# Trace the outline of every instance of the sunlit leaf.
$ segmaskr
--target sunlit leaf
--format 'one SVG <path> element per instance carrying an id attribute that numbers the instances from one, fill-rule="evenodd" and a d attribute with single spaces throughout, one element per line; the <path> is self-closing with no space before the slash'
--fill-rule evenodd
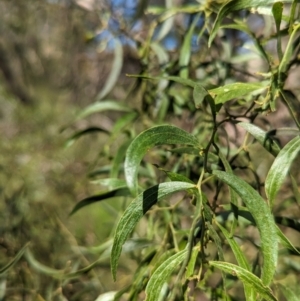
<path id="1" fill-rule="evenodd" d="M 215 170 L 211 172 L 228 185 L 231 186 L 242 199 L 246 205 L 248 209 L 252 215 L 255 221 L 260 234 L 261 240 L 261 248 L 264 260 L 261 277 L 262 281 L 265 285 L 269 285 L 273 278 L 276 269 L 277 263 L 278 239 L 277 241 L 276 225 L 273 217 L 268 206 L 261 196 L 251 186 L 241 179 L 236 176 L 232 174 L 220 171 Z"/>
<path id="2" fill-rule="evenodd" d="M 266 284 L 260 279 L 252 273 L 249 271 L 243 268 L 233 264 L 225 262 L 217 261 L 211 261 L 210 260 L 209 265 L 213 266 L 225 272 L 238 277 L 243 283 L 250 287 L 258 294 L 266 300 L 269 301 L 277 301 L 276 297 L 273 294 L 270 288 L 266 286 Z"/>
<path id="3" fill-rule="evenodd" d="M 123 47 L 121 43 L 118 38 L 115 38 L 114 41 L 114 59 L 111 65 L 111 70 L 109 75 L 102 90 L 101 91 L 97 96 L 97 100 L 101 99 L 109 93 L 115 85 L 118 79 L 122 69 L 123 61 Z"/>
<path id="4" fill-rule="evenodd" d="M 130 194 L 128 188 L 117 188 L 117 189 L 107 192 L 89 197 L 82 200 L 76 204 L 70 214 L 71 215 L 72 215 L 80 209 L 91 204 L 105 200 L 110 198 L 124 196 L 129 196 Z"/>
<path id="5" fill-rule="evenodd" d="M 224 103 L 227 101 L 244 96 L 254 91 L 262 89 L 266 89 L 268 87 L 263 83 L 240 83 L 236 82 L 238 83 L 234 83 L 223 86 L 213 89 L 209 90 L 209 93 L 214 97 L 215 103 L 215 104 Z"/>
<path id="6" fill-rule="evenodd" d="M 116 279 L 116 272 L 119 258 L 121 253 L 122 247 L 124 243 L 128 237 L 135 227 L 138 222 L 147 211 L 155 204 L 161 199 L 169 195 L 178 191 L 190 189 L 195 188 L 194 184 L 182 182 L 170 182 L 166 183 L 162 183 L 158 185 L 152 187 L 137 196 L 130 204 L 126 209 L 119 222 L 116 229 L 114 237 L 114 241 L 111 256 L 111 267 L 113 278 Z"/>
<path id="7" fill-rule="evenodd" d="M 293 139 L 287 144 L 285 146 L 279 153 L 272 165 L 268 173 L 267 177 L 265 181 L 265 189 L 268 199 L 270 206 L 272 206 L 275 198 L 280 188 L 284 181 L 292 162 L 296 157 L 300 149 L 300 137 L 298 136 Z"/>
<path id="8" fill-rule="evenodd" d="M 146 297 L 145 301 L 155 301 L 160 300 L 160 296 L 163 285 L 165 284 L 173 272 L 178 268 L 185 258 L 187 254 L 187 249 L 185 249 L 170 257 L 159 266 L 155 271 L 151 277 L 147 285 L 146 290 Z"/>
<path id="9" fill-rule="evenodd" d="M 165 125 L 154 127 L 147 130 L 138 135 L 132 142 L 127 150 L 126 155 L 124 168 L 126 180 L 128 187 L 135 196 L 137 193 L 137 175 L 139 166 L 142 159 L 149 149 L 153 147 L 158 145 L 169 144 L 180 144 L 191 145 L 197 147 L 199 147 L 197 138 L 196 137 L 181 129 L 174 126 Z"/>

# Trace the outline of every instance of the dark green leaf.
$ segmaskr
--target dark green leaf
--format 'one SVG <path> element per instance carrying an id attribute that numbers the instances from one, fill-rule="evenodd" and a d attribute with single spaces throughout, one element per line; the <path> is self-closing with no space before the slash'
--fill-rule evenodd
<path id="1" fill-rule="evenodd" d="M 167 183 L 162 183 L 158 185 L 152 187 L 137 196 L 130 204 L 126 209 L 119 222 L 116 229 L 114 237 L 114 241 L 111 256 L 111 267 L 113 278 L 116 279 L 116 272 L 119 258 L 121 253 L 122 247 L 129 235 L 133 230 L 138 222 L 147 211 L 155 204 L 161 199 L 169 195 L 178 191 L 190 189 L 195 188 L 194 184 L 182 182 L 169 182 Z"/>
<path id="2" fill-rule="evenodd" d="M 72 215 L 80 209 L 91 204 L 105 200 L 110 198 L 124 196 L 129 196 L 130 194 L 128 188 L 119 188 L 108 192 L 97 195 L 92 196 L 84 199 L 77 203 L 71 212 L 70 215 Z"/>
<path id="3" fill-rule="evenodd" d="M 106 129 L 98 127 L 90 127 L 86 129 L 78 132 L 73 135 L 67 140 L 66 145 L 68 147 L 72 145 L 76 140 L 82 136 L 89 134 L 97 133 L 102 132 L 108 134 L 109 134 L 109 130 L 108 132 Z"/>
<path id="4" fill-rule="evenodd" d="M 132 142 L 127 150 L 126 155 L 124 168 L 125 172 L 126 181 L 129 188 L 134 195 L 138 194 L 137 193 L 137 175 L 139 166 L 142 159 L 148 150 L 153 147 L 158 145 L 169 144 L 184 144 L 199 147 L 197 138 L 196 137 L 181 129 L 176 127 L 167 125 L 153 127 L 147 130 L 138 135 Z"/>
<path id="5" fill-rule="evenodd" d="M 287 174 L 289 169 L 292 162 L 296 157 L 300 149 L 300 137 L 298 136 L 293 139 L 287 144 L 285 146 L 279 153 L 272 165 L 268 173 L 265 183 L 265 189 L 268 199 L 270 206 L 272 206 L 275 198 Z"/>
<path id="6" fill-rule="evenodd" d="M 255 221 L 261 237 L 261 248 L 263 255 L 264 259 L 264 263 L 262 269 L 262 274 L 261 279 L 265 285 L 269 285 L 273 278 L 276 269 L 277 263 L 277 256 L 278 246 L 276 226 L 274 219 L 271 213 L 269 208 L 266 203 L 258 193 L 248 184 L 241 179 L 232 174 L 220 171 L 214 170 L 213 173 L 215 175 L 221 180 L 234 189 L 238 195 L 242 198 L 253 217 Z"/>

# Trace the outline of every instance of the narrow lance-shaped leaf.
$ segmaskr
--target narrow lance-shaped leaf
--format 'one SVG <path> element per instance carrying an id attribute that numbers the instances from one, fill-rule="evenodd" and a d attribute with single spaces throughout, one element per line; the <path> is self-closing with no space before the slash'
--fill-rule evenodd
<path id="1" fill-rule="evenodd" d="M 68 147 L 72 145 L 76 140 L 85 135 L 97 133 L 103 132 L 101 133 L 109 134 L 109 130 L 108 132 L 106 129 L 99 127 L 90 127 L 81 131 L 77 132 L 68 139 L 66 143 L 66 147 Z"/>
<path id="2" fill-rule="evenodd" d="M 276 225 L 273 217 L 269 208 L 266 203 L 260 195 L 248 184 L 241 179 L 236 176 L 232 174 L 220 171 L 214 170 L 213 173 L 215 175 L 221 180 L 234 189 L 237 193 L 243 200 L 253 217 L 255 221 L 260 234 L 261 240 L 261 248 L 264 260 L 261 277 L 262 281 L 265 285 L 269 285 L 273 278 L 276 269 L 277 261 L 278 245 L 277 240 Z"/>
<path id="3" fill-rule="evenodd" d="M 27 248 L 29 244 L 28 242 L 16 255 L 9 263 L 4 266 L 5 267 L 0 268 L 0 275 L 1 275 L 6 272 L 15 265 L 15 263 L 19 261 L 23 255 Z"/>
<path id="4" fill-rule="evenodd" d="M 262 89 L 266 89 L 268 87 L 263 83 L 233 83 L 224 86 L 209 90 L 209 93 L 213 96 L 215 96 L 215 104 L 224 103 L 232 99 L 241 97 L 251 92 Z"/>
<path id="5" fill-rule="evenodd" d="M 249 271 L 250 271 L 250 266 L 244 254 L 237 243 L 227 230 L 218 223 L 217 224 L 218 226 L 221 230 L 226 239 L 230 246 L 233 252 L 239 266 Z M 245 283 L 244 284 L 245 293 L 246 299 L 247 301 L 251 301 L 255 300 L 254 296 L 254 292 L 252 288 L 249 284 Z"/>
<path id="6" fill-rule="evenodd" d="M 137 174 L 140 163 L 142 159 L 148 150 L 153 147 L 158 145 L 169 144 L 182 144 L 191 145 L 195 147 L 199 147 L 197 138 L 196 137 L 181 129 L 174 126 L 165 125 L 153 127 L 147 130 L 138 135 L 132 142 L 128 148 L 126 154 L 124 170 L 125 170 L 125 176 L 127 184 L 132 193 L 136 195 L 137 193 Z"/>
<path id="7" fill-rule="evenodd" d="M 155 271 L 151 277 L 147 285 L 146 290 L 146 297 L 145 301 L 155 301 L 160 300 L 160 296 L 163 285 L 167 282 L 168 278 L 169 278 L 176 268 L 178 268 L 185 258 L 187 254 L 187 249 L 185 249 L 170 257 L 159 266 Z"/>
<path id="8" fill-rule="evenodd" d="M 120 40 L 116 37 L 114 40 L 114 59 L 111 66 L 111 71 L 107 79 L 103 88 L 97 96 L 98 101 L 99 100 L 101 99 L 109 93 L 115 85 L 120 75 L 123 63 L 123 47 Z"/>
<path id="9" fill-rule="evenodd" d="M 128 237 L 135 227 L 138 222 L 147 211 L 155 204 L 161 199 L 169 195 L 178 191 L 191 189 L 196 187 L 195 184 L 188 183 L 184 182 L 167 182 L 152 187 L 137 196 L 130 204 L 126 209 L 119 222 L 118 223 L 115 233 L 111 256 L 111 267 L 113 278 L 116 279 L 116 272 L 119 258 L 121 253 L 122 247 Z"/>
<path id="10" fill-rule="evenodd" d="M 266 300 L 269 301 L 277 301 L 276 297 L 273 294 L 270 288 L 266 286 L 265 285 L 260 279 L 249 271 L 236 265 L 230 263 L 218 261 L 211 261 L 210 260 L 209 265 L 216 267 L 223 271 L 238 277 L 243 283 L 250 287 L 257 293 Z"/>
<path id="11" fill-rule="evenodd" d="M 243 122 L 239 122 L 238 125 L 245 129 L 248 132 L 253 136 L 254 136 L 257 141 L 269 152 L 274 156 L 275 156 L 280 152 L 280 148 L 278 144 L 272 139 L 269 134 L 258 127 L 252 124 Z"/>
<path id="12" fill-rule="evenodd" d="M 105 200 L 111 198 L 115 197 L 126 196 L 130 195 L 128 188 L 122 187 L 111 191 L 96 195 L 86 198 L 77 203 L 71 212 L 70 215 L 72 215 L 80 209 L 91 204 Z"/>
<path id="13" fill-rule="evenodd" d="M 265 183 L 265 189 L 268 199 L 271 207 L 277 194 L 287 174 L 289 169 L 292 162 L 296 157 L 300 149 L 300 137 L 298 136 L 293 139 L 287 144 L 285 146 L 279 153 L 272 165 L 268 173 Z"/>

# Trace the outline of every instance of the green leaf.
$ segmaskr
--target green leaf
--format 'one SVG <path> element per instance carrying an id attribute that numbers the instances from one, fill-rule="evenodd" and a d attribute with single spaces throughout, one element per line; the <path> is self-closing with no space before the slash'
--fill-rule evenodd
<path id="1" fill-rule="evenodd" d="M 277 301 L 276 297 L 273 294 L 270 288 L 266 286 L 267 285 L 256 276 L 247 270 L 243 268 L 230 263 L 217 261 L 211 261 L 210 260 L 209 265 L 213 266 L 225 272 L 233 275 L 238 277 L 243 283 L 250 287 L 258 294 L 266 300 L 269 301 Z"/>
<path id="2" fill-rule="evenodd" d="M 81 131 L 77 132 L 68 139 L 66 143 L 66 147 L 67 147 L 71 146 L 74 142 L 82 136 L 89 134 L 97 133 L 102 132 L 108 134 L 109 134 L 109 130 L 108 132 L 106 129 L 98 127 L 90 127 Z"/>
<path id="3" fill-rule="evenodd" d="M 186 182 L 193 184 L 196 184 L 184 175 L 173 172 L 168 171 L 160 167 L 156 164 L 153 164 L 156 168 L 164 172 L 168 177 L 171 181 L 175 181 Z"/>
<path id="4" fill-rule="evenodd" d="M 188 66 L 190 61 L 191 55 L 191 41 L 194 31 L 196 25 L 199 19 L 200 15 L 198 15 L 189 27 L 189 29 L 184 38 L 183 44 L 180 50 L 179 64 L 180 70 L 180 77 L 187 79 L 189 76 L 189 70 Z"/>
<path id="5" fill-rule="evenodd" d="M 4 274 L 5 273 L 10 269 L 20 260 L 27 248 L 29 244 L 30 243 L 25 244 L 24 246 L 16 255 L 9 263 L 4 266 L 5 267 L 0 268 L 0 275 Z"/>
<path id="6" fill-rule="evenodd" d="M 208 43 L 208 44 L 210 48 L 211 44 L 217 33 L 221 23 L 224 17 L 228 16 L 231 12 L 238 10 L 245 9 L 253 7 L 272 5 L 277 0 L 231 0 L 233 1 L 229 1 L 223 5 L 219 11 L 215 21 L 213 25 L 212 31 L 211 31 Z M 292 2 L 292 0 L 288 0 L 286 1 L 282 1 L 285 2 Z"/>
<path id="7" fill-rule="evenodd" d="M 283 8 L 283 3 L 281 2 L 277 2 L 273 4 L 272 11 L 275 21 L 276 28 L 277 34 L 277 51 L 279 59 L 281 60 L 283 55 L 282 52 L 281 43 L 280 26 L 282 18 Z"/>
<path id="8" fill-rule="evenodd" d="M 300 253 L 294 246 L 290 241 L 283 233 L 278 226 L 276 226 L 277 228 L 277 234 L 280 240 L 280 242 L 283 246 L 292 251 L 296 254 L 299 254 L 300 256 Z"/>
<path id="9" fill-rule="evenodd" d="M 133 110 L 127 105 L 126 105 L 116 101 L 110 100 L 103 101 L 105 100 L 101 101 L 98 101 L 92 104 L 87 107 L 77 116 L 76 120 L 82 119 L 92 114 L 101 112 L 109 110 L 114 111 L 121 111 L 128 112 Z"/>
<path id="10" fill-rule="evenodd" d="M 294 25 L 293 30 L 291 34 L 282 59 L 278 68 L 279 76 L 279 80 L 278 78 L 279 84 L 279 85 L 283 85 L 285 76 L 287 76 L 284 74 L 288 71 L 287 69 L 290 62 L 290 60 L 293 54 L 293 43 L 297 33 L 300 29 L 300 23 L 296 25 Z"/>
<path id="11" fill-rule="evenodd" d="M 109 93 L 115 85 L 116 84 L 122 69 L 123 61 L 123 47 L 119 39 L 115 37 L 114 42 L 115 42 L 114 49 L 114 59 L 111 65 L 111 71 L 107 79 L 103 88 L 99 94 L 97 96 L 97 100 L 101 99 Z"/>
<path id="12" fill-rule="evenodd" d="M 174 126 L 164 125 L 151 128 L 143 132 L 136 137 L 132 142 L 127 150 L 126 155 L 124 168 L 125 172 L 125 176 L 127 184 L 131 192 L 136 196 L 138 188 L 137 181 L 137 175 L 139 166 L 142 159 L 148 150 L 153 147 L 158 145 L 169 144 L 180 144 L 191 145 L 197 147 L 199 147 L 197 138 L 196 137 L 181 129 Z"/>
<path id="13" fill-rule="evenodd" d="M 212 112 L 213 118 L 215 121 L 216 113 L 217 109 L 216 111 L 215 101 L 206 89 L 201 86 L 202 85 L 196 84 L 193 91 L 193 97 L 195 105 L 196 108 L 200 108 L 201 105 L 204 100 L 206 100 L 210 106 Z"/>
<path id="14" fill-rule="evenodd" d="M 195 188 L 195 184 L 188 183 L 182 182 L 170 182 L 166 183 L 162 183 L 158 185 L 152 187 L 137 196 L 130 204 L 126 209 L 120 220 L 118 224 L 115 232 L 113 246 L 111 256 L 111 266 L 112 274 L 115 281 L 116 277 L 116 272 L 119 258 L 121 253 L 122 247 L 125 242 L 127 238 L 133 230 L 138 222 L 147 211 L 155 204 L 161 199 L 169 195 L 178 191 L 190 189 Z"/>
<path id="15" fill-rule="evenodd" d="M 234 83 L 230 84 L 213 89 L 209 90 L 209 92 L 214 98 L 215 104 L 224 103 L 235 98 L 238 98 L 243 96 L 251 92 L 262 89 L 266 89 L 268 87 L 263 83 Z"/>
<path id="16" fill-rule="evenodd" d="M 243 122 L 239 122 L 237 126 L 240 126 L 250 133 L 264 148 L 274 156 L 275 156 L 280 152 L 280 148 L 278 144 L 271 138 L 269 134 L 258 127 L 252 124 Z"/>
<path id="17" fill-rule="evenodd" d="M 284 285 L 280 283 L 276 284 L 279 285 L 280 288 L 287 301 L 299 301 L 299 295 L 296 295 L 295 291 L 294 291 L 285 285 Z"/>
<path id="18" fill-rule="evenodd" d="M 272 207 L 275 198 L 287 174 L 289 169 L 292 162 L 296 157 L 300 149 L 300 137 L 298 136 L 293 139 L 288 143 L 285 146 L 279 153 L 272 165 L 268 173 L 265 183 L 265 189 L 268 200 L 271 207 Z"/>
<path id="19" fill-rule="evenodd" d="M 91 204 L 105 200 L 110 198 L 124 196 L 129 196 L 130 194 L 128 188 L 119 188 L 108 192 L 92 196 L 84 199 L 77 203 L 69 215 L 71 216 L 72 215 L 80 209 Z"/>
<path id="20" fill-rule="evenodd" d="M 159 266 L 155 271 L 151 277 L 146 287 L 146 297 L 145 301 L 154 301 L 161 300 L 160 296 L 162 289 L 163 286 L 174 271 L 175 270 L 176 270 L 186 257 L 187 253 L 187 249 L 185 249 L 170 257 Z"/>
<path id="21" fill-rule="evenodd" d="M 246 205 L 248 209 L 252 215 L 255 221 L 260 234 L 261 240 L 261 248 L 264 260 L 262 271 L 262 275 L 261 279 L 265 285 L 269 285 L 273 278 L 276 269 L 277 261 L 277 257 L 278 245 L 277 240 L 276 225 L 273 217 L 268 206 L 261 196 L 248 184 L 241 179 L 232 174 L 220 171 L 214 170 L 212 173 L 228 185 L 233 188 L 236 192 L 242 199 Z"/>
<path id="22" fill-rule="evenodd" d="M 217 224 L 218 226 L 221 230 L 232 250 L 237 261 L 238 265 L 248 271 L 252 271 L 251 270 L 250 266 L 244 254 L 237 243 L 227 230 L 218 223 Z M 255 300 L 254 295 L 255 297 L 252 287 L 245 283 L 244 284 L 244 285 L 246 300 L 249 301 Z"/>

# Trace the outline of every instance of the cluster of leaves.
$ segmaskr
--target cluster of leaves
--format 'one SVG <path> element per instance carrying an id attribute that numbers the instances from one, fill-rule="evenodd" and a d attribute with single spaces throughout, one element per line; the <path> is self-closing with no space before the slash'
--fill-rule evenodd
<path id="1" fill-rule="evenodd" d="M 105 192 L 83 199 L 73 209 L 72 214 L 86 206 L 99 201 L 111 202 L 111 198 L 126 205 L 130 202 L 113 229 L 112 238 L 96 249 L 101 256 L 93 264 L 70 273 L 59 271 L 57 277 L 70 279 L 91 271 L 111 251 L 111 274 L 116 281 L 118 264 L 124 279 L 129 269 L 132 276 L 123 289 L 113 295 L 113 300 L 191 300 L 199 298 L 215 300 L 296 300 L 300 250 L 289 241 L 297 237 L 300 227 L 297 221 L 300 201 L 298 186 L 300 178 L 298 171 L 290 169 L 300 148 L 298 108 L 299 95 L 284 86 L 291 70 L 299 64 L 299 4 L 295 1 L 234 0 L 225 3 L 221 1 L 203 1 L 199 4 L 165 8 L 149 7 L 148 12 L 154 16 L 145 39 L 137 51 L 144 68 L 139 75 L 131 75 L 135 82 L 123 101 L 107 100 L 103 99 L 115 87 L 121 68 L 122 44 L 118 41 L 114 44 L 115 58 L 111 73 L 103 89 L 98 96 L 101 100 L 91 105 L 81 112 L 76 121 L 94 114 L 110 114 L 117 120 L 110 128 L 100 123 L 75 133 L 68 142 L 70 144 L 83 135 L 100 132 L 108 136 L 89 175 L 95 183 L 108 188 Z M 162 41 L 175 27 L 181 36 L 180 47 L 174 51 L 169 51 L 163 47 Z M 274 124 L 269 120 L 279 107 L 283 111 L 282 102 L 287 109 L 286 116 L 291 127 L 282 129 L 279 122 Z M 262 27 L 260 36 L 251 30 L 251 22 L 276 23 L 272 28 Z M 180 22 L 180 17 L 189 15 L 191 22 L 185 30 Z M 259 69 L 254 73 L 250 62 L 259 62 Z M 27 251 L 28 262 L 38 264 Z M 120 257 L 122 252 L 130 255 L 130 261 Z M 269 44 L 277 45 L 276 51 L 267 50 Z M 195 36 L 198 49 L 194 52 L 193 45 Z M 244 289 L 244 294 L 239 290 L 242 284 Z M 296 230 L 289 237 L 290 229 Z M 132 261 L 136 269 L 132 270 Z M 4 268 L 9 268 L 15 261 Z"/>
<path id="2" fill-rule="evenodd" d="M 150 7 L 149 11 L 159 15 L 151 25 L 146 41 L 139 50 L 141 58 L 146 67 L 137 78 L 135 89 L 128 94 L 127 99 L 138 91 L 142 96 L 142 107 L 132 109 L 120 103 L 103 100 L 92 105 L 82 112 L 80 118 L 105 110 L 118 110 L 125 113 L 119 118 L 110 132 L 108 146 L 113 154 L 111 164 L 94 171 L 98 183 L 109 188 L 107 192 L 84 199 L 76 205 L 72 213 L 89 204 L 119 196 L 133 199 L 122 215 L 115 228 L 111 253 L 111 267 L 113 278 L 117 277 L 117 268 L 122 249 L 130 237 L 142 251 L 137 254 L 131 252 L 138 266 L 130 284 L 114 296 L 118 301 L 126 293 L 126 300 L 137 300 L 146 293 L 146 300 L 188 300 L 204 294 L 214 300 L 241 300 L 241 295 L 236 291 L 241 279 L 246 300 L 277 300 L 283 296 L 288 300 L 296 300 L 296 293 L 280 284 L 286 282 L 280 279 L 299 266 L 292 256 L 299 256 L 299 249 L 293 245 L 278 225 L 283 225 L 299 231 L 297 216 L 287 218 L 282 214 L 283 204 L 299 209 L 298 173 L 294 175 L 288 171 L 300 148 L 299 131 L 300 127 L 296 110 L 297 96 L 291 91 L 285 89 L 285 82 L 292 67 L 298 64 L 300 24 L 296 21 L 299 16 L 299 6 L 295 0 L 285 7 L 283 2 L 269 1 L 230 1 L 222 5 L 208 1 L 201 5 L 162 9 Z M 152 36 L 161 23 L 166 35 L 174 23 L 174 16 L 185 13 L 193 15 L 193 20 L 184 36 L 180 50 L 172 57 Z M 282 101 L 288 109 L 288 119 L 296 128 L 281 129 L 270 124 L 265 114 L 275 112 Z M 268 35 L 266 31 L 263 36 L 257 36 L 246 23 L 253 14 L 258 18 L 275 21 L 275 31 Z M 242 55 L 235 46 L 236 31 L 245 33 L 253 47 Z M 202 44 L 207 43 L 208 47 L 203 47 L 203 56 L 192 52 L 192 38 L 201 17 L 204 21 L 196 39 Z M 294 197 L 284 196 L 285 200 L 280 202 L 277 196 L 288 174 L 291 185 L 287 186 Z M 250 58 L 259 59 L 263 67 L 256 74 L 244 64 Z M 271 161 L 270 156 L 276 157 L 262 172 L 253 161 Z M 296 137 L 281 143 L 279 137 L 282 131 Z M 266 44 L 274 41 L 277 45 L 276 53 L 268 52 Z M 92 131 L 101 129 L 90 128 L 75 134 L 73 139 Z M 133 230 L 146 217 L 145 229 Z M 270 126 L 267 131 L 255 124 L 263 121 Z M 144 126 L 148 128 L 136 136 L 136 130 Z M 249 232 L 253 227 L 258 230 L 259 236 Z M 222 40 L 223 33 L 226 37 L 233 36 L 232 40 Z M 237 80 L 239 72 L 245 80 L 241 82 Z M 176 121 L 180 126 L 164 125 Z M 118 142 L 118 151 L 114 152 L 116 138 Z M 283 51 L 282 43 L 284 38 L 287 42 Z M 110 177 L 103 177 L 108 171 Z"/>

